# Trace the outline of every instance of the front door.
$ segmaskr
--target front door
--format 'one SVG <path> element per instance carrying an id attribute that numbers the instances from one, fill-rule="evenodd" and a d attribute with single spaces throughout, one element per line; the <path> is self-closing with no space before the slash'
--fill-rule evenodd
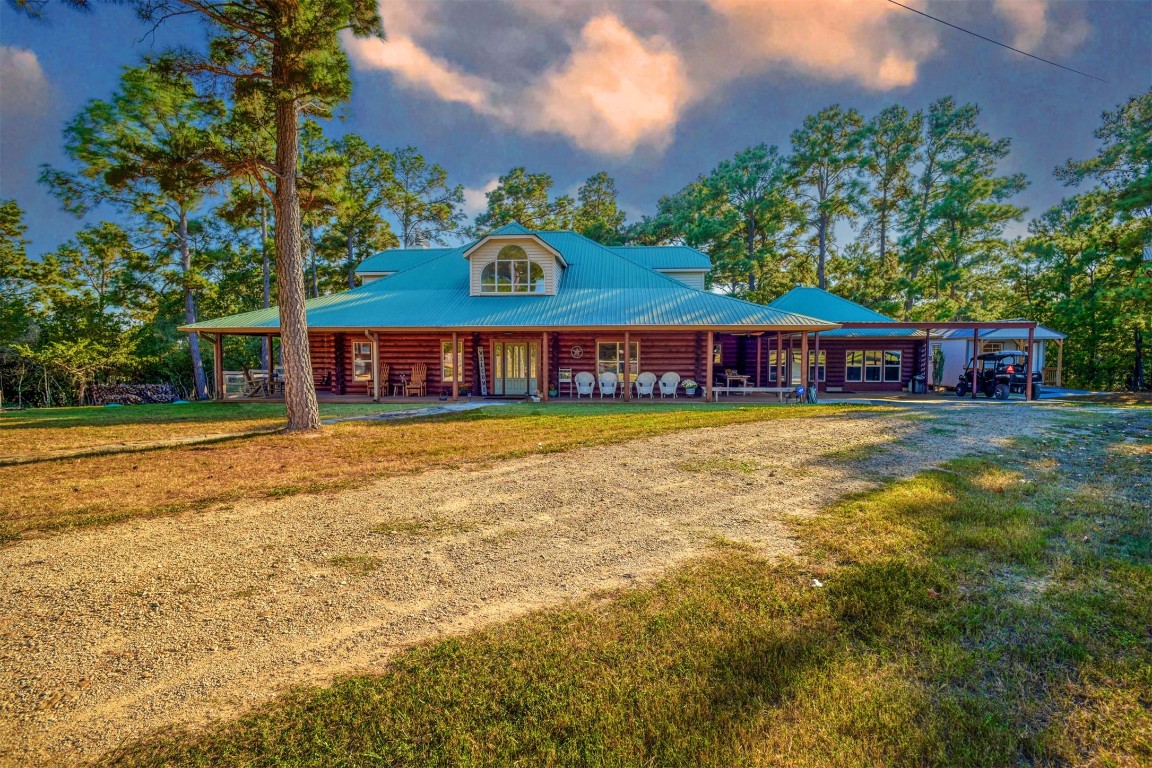
<path id="1" fill-rule="evenodd" d="M 520 396 L 537 392 L 537 374 L 538 364 L 537 360 L 538 344 L 529 342 L 498 342 L 493 345 L 493 394 L 497 396 Z"/>

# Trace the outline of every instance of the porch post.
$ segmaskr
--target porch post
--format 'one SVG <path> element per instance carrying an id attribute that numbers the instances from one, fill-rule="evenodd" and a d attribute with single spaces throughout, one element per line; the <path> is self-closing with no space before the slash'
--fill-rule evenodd
<path id="1" fill-rule="evenodd" d="M 932 384 L 930 372 L 931 362 L 931 328 L 925 330 L 924 353 L 923 357 L 924 363 L 923 373 L 925 380 L 925 392 L 927 395 L 929 386 Z"/>
<path id="2" fill-rule="evenodd" d="M 783 374 L 782 357 L 783 353 L 782 332 L 777 329 L 776 336 L 776 362 L 777 376 L 776 381 L 777 387 L 781 387 L 785 386 L 783 382 Z"/>
<path id="3" fill-rule="evenodd" d="M 538 362 L 540 366 L 541 374 L 540 378 L 541 382 L 541 396 L 543 401 L 548 401 L 549 375 L 548 333 L 543 331 L 540 350 L 538 357 Z"/>
<path id="4" fill-rule="evenodd" d="M 1057 339 L 1058 347 L 1058 357 L 1056 375 L 1056 387 L 1062 387 L 1062 359 L 1064 339 Z"/>
<path id="5" fill-rule="evenodd" d="M 273 376 L 274 366 L 271 352 L 273 348 L 272 343 L 272 336 L 269 334 L 265 336 L 269 351 L 265 373 L 265 390 L 267 395 L 271 397 L 274 391 L 273 382 Z"/>
<path id="6" fill-rule="evenodd" d="M 453 377 L 452 386 L 452 401 L 458 401 L 459 395 L 459 382 L 462 375 L 461 364 L 461 355 L 458 354 L 458 331 L 453 331 L 451 340 L 452 348 L 451 352 L 452 358 Z"/>
<path id="7" fill-rule="evenodd" d="M 763 336 L 764 335 L 756 336 L 756 362 L 755 387 L 760 388 L 761 384 L 760 375 L 761 377 Z"/>
<path id="8" fill-rule="evenodd" d="M 807 390 L 809 383 L 808 379 L 809 371 L 809 358 L 808 333 L 806 330 L 801 337 L 801 361 L 800 384 Z"/>
<path id="9" fill-rule="evenodd" d="M 365 331 L 365 335 L 370 339 L 372 352 L 372 376 L 373 388 L 372 393 L 374 402 L 379 402 L 379 361 L 378 336 L 375 332 Z"/>
<path id="10" fill-rule="evenodd" d="M 630 400 L 630 396 L 631 392 L 630 387 L 630 333 L 626 330 L 624 336 L 624 352 L 623 379 L 623 397 L 626 401 Z"/>
<path id="11" fill-rule="evenodd" d="M 820 345 L 819 332 L 817 331 L 813 333 L 815 350 L 814 351 L 814 363 L 812 367 L 814 378 L 812 385 L 817 393 L 819 392 L 819 387 L 820 383 L 819 374 Z"/>
<path id="12" fill-rule="evenodd" d="M 1027 351 L 1028 369 L 1026 373 L 1025 395 L 1027 401 L 1031 401 L 1033 394 L 1033 372 L 1035 368 L 1034 339 L 1035 324 L 1029 326 L 1027 340 Z"/>
<path id="13" fill-rule="evenodd" d="M 972 363 L 973 363 L 972 369 L 971 391 L 971 399 L 976 400 L 977 378 L 977 357 L 979 353 L 979 329 L 974 327 L 973 332 Z"/>
<path id="14" fill-rule="evenodd" d="M 221 332 L 214 335 L 213 344 L 214 362 L 215 400 L 224 400 L 224 381 L 223 360 L 222 337 Z"/>
<path id="15" fill-rule="evenodd" d="M 795 334 L 790 334 L 787 352 L 787 364 L 786 369 L 788 381 L 788 386 L 794 386 L 796 382 L 791 379 L 792 371 L 792 363 L 794 356 L 795 338 Z"/>
<path id="16" fill-rule="evenodd" d="M 712 330 L 707 331 L 706 352 L 706 366 L 705 397 L 706 401 L 711 402 L 713 395 L 713 373 L 714 359 L 713 355 L 714 335 Z"/>

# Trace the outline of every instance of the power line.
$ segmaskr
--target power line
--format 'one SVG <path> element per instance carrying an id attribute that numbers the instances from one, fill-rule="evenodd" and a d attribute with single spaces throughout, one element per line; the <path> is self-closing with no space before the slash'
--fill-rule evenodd
<path id="1" fill-rule="evenodd" d="M 892 4 L 940 23 L 957 30 L 1012 51 L 1048 64 L 1104 83 L 1111 84 L 1111 82 L 1090 74 L 1029 53 L 946 21 L 894 0 L 886 0 Z"/>

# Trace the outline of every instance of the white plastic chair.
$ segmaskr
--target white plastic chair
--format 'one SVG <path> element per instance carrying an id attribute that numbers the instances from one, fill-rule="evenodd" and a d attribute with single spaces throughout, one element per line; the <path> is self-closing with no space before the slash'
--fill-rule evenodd
<path id="1" fill-rule="evenodd" d="M 578 398 L 583 395 L 592 397 L 596 380 L 592 373 L 586 371 L 582 371 L 575 374 L 574 379 Z"/>
<path id="2" fill-rule="evenodd" d="M 673 370 L 662 375 L 659 380 L 659 386 L 661 397 L 671 396 L 676 399 L 677 388 L 681 379 L 680 375 Z"/>
<path id="3" fill-rule="evenodd" d="M 653 391 L 657 381 L 657 377 L 652 372 L 642 372 L 636 377 L 635 381 L 637 396 L 640 397 L 644 396 L 653 397 L 654 395 Z"/>
<path id="4" fill-rule="evenodd" d="M 599 388 L 601 399 L 606 395 L 615 398 L 619 380 L 618 375 L 614 372 L 610 371 L 604 371 L 599 376 Z"/>

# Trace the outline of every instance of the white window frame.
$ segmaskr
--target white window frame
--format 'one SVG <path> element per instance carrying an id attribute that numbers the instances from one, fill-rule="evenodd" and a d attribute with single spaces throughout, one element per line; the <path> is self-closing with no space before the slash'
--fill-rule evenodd
<path id="1" fill-rule="evenodd" d="M 863 366 L 864 374 L 864 383 L 883 383 L 884 364 L 884 354 L 882 350 L 864 350 L 864 362 Z"/>
<path id="2" fill-rule="evenodd" d="M 827 350 L 823 349 L 818 351 L 814 350 L 809 350 L 809 381 L 825 382 L 826 378 Z"/>
<path id="3" fill-rule="evenodd" d="M 894 382 L 898 383 L 902 381 L 903 357 L 901 350 L 885 350 L 882 357 L 883 379 L 884 383 L 889 383 Z M 895 367 L 895 377 L 889 377 L 889 370 Z M 891 363 L 887 360 L 889 355 L 895 356 L 895 363 Z"/>
<path id="4" fill-rule="evenodd" d="M 372 363 L 372 350 L 373 344 L 369 342 L 352 341 L 353 381 L 371 381 L 373 368 Z"/>
<path id="5" fill-rule="evenodd" d="M 608 371 L 615 372 L 619 377 L 623 377 L 623 340 L 596 340 L 596 375 Z M 640 370 L 640 341 L 630 341 L 630 380 L 634 380 Z M 602 356 L 602 348 L 615 346 L 615 359 L 608 359 Z"/>
<path id="6" fill-rule="evenodd" d="M 845 350 L 845 383 L 863 383 L 864 379 L 864 350 Z M 856 369 L 855 377 L 851 372 L 853 368 Z M 853 362 L 855 357 L 856 362 Z"/>
<path id="7" fill-rule="evenodd" d="M 442 339 L 440 353 L 441 381 L 446 384 L 454 381 L 463 382 L 464 358 L 463 351 L 465 343 L 461 340 L 457 340 L 456 363 L 454 370 L 452 365 L 451 354 L 452 339 Z"/>
<path id="8" fill-rule="evenodd" d="M 542 264 L 533 260 L 520 245 L 510 244 L 500 249 L 495 259 L 482 267 L 479 279 L 479 293 L 484 294 L 527 294 L 538 295 L 547 293 L 547 272 Z M 517 276 L 517 266 L 524 270 L 524 282 L 519 282 Z M 503 270 L 507 272 L 505 284 L 500 282 L 500 274 Z M 484 279 L 491 269 L 492 279 Z M 534 280 L 533 274 L 534 269 L 540 273 Z"/>

